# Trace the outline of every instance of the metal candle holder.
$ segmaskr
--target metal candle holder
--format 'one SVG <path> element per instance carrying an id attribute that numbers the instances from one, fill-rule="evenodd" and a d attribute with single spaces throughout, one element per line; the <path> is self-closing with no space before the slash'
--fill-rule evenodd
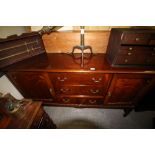
<path id="1" fill-rule="evenodd" d="M 88 49 L 90 50 L 90 54 L 92 55 L 93 53 L 92 51 L 92 47 L 90 46 L 85 46 L 84 39 L 84 26 L 79 27 L 81 28 L 80 39 L 80 45 L 74 46 L 72 52 L 73 55 L 76 48 L 77 49 L 81 50 L 81 58 L 80 56 L 81 60 L 81 66 L 83 69 L 84 65 L 84 57 L 85 59 L 84 55 L 84 51 Z"/>

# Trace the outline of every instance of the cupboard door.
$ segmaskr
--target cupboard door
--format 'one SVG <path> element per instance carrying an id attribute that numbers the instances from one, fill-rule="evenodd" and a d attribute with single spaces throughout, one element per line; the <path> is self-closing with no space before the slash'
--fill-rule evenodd
<path id="1" fill-rule="evenodd" d="M 52 98 L 52 92 L 53 90 L 49 83 L 47 75 L 43 73 L 24 72 L 9 72 L 7 75 L 12 82 L 14 83 L 17 88 L 22 94 L 25 98 L 40 99 L 48 99 Z"/>
<path id="2" fill-rule="evenodd" d="M 148 86 L 151 82 L 153 79 L 154 78 L 150 75 L 132 74 L 115 74 L 112 80 L 112 82 L 106 96 L 105 103 L 105 105 L 111 105 L 115 106 L 120 105 L 129 105 L 134 106 L 134 100 L 135 102 L 140 95 L 142 91 L 144 93 Z"/>

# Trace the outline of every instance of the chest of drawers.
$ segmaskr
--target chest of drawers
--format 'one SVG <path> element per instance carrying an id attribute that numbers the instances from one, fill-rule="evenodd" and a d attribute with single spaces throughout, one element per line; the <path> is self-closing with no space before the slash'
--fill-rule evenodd
<path id="1" fill-rule="evenodd" d="M 123 109 L 128 108 L 134 108 L 151 88 L 155 85 L 155 71 L 151 69 L 145 70 L 141 68 L 123 68 L 111 67 L 107 61 L 105 54 L 97 54 L 92 57 L 87 65 L 82 69 L 81 69 L 79 64 L 74 63 L 73 59 L 70 55 L 66 54 L 47 54 L 47 57 L 42 56 L 37 56 L 32 59 L 25 60 L 9 67 L 5 69 L 6 75 L 22 94 L 26 98 L 30 98 L 34 100 L 43 101 L 44 105 L 55 106 L 87 107 L 102 108 L 119 108 Z M 93 67 L 96 69 L 93 71 L 89 70 Z"/>
<path id="2" fill-rule="evenodd" d="M 73 73 L 48 73 L 49 76 L 52 83 L 53 83 L 53 87 L 55 91 L 57 103 L 58 102 L 65 104 L 76 104 L 77 106 L 84 105 L 103 105 L 103 100 L 106 94 L 107 89 L 109 85 L 110 79 L 111 81 L 111 76 L 110 74 L 96 73 L 91 72 L 87 73 L 75 73 L 71 72 Z"/>
<path id="3" fill-rule="evenodd" d="M 137 67 L 143 66 L 141 67 L 155 66 L 155 31 L 153 30 L 130 29 L 129 29 L 112 29 L 111 32 L 108 46 L 107 51 L 107 58 L 109 62 L 112 66 L 121 66 L 119 67 L 128 66 L 132 67 L 139 66 Z"/>

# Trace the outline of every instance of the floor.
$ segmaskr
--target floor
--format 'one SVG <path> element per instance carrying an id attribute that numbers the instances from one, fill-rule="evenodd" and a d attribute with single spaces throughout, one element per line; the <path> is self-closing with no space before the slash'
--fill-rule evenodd
<path id="1" fill-rule="evenodd" d="M 49 114 L 53 121 L 56 125 L 58 129 L 149 129 L 153 128 L 153 122 L 155 115 L 155 111 L 137 112 L 132 111 L 127 117 L 123 117 L 123 110 L 117 109 L 101 109 L 89 108 L 85 108 L 79 109 L 81 108 L 61 107 L 50 107 L 46 106 L 45 108 L 44 106 L 45 111 Z"/>

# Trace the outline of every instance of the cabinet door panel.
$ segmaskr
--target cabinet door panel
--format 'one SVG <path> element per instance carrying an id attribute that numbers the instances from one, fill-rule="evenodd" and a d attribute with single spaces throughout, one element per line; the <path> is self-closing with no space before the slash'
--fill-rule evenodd
<path id="1" fill-rule="evenodd" d="M 144 91 L 149 83 L 151 83 L 152 79 L 152 77 L 148 75 L 126 74 L 115 74 L 112 81 L 111 85 L 109 89 L 106 97 L 105 104 L 117 105 L 122 104 L 133 104 L 133 99 L 134 101 L 136 97 L 140 95 L 137 95 L 141 93 L 141 91 Z"/>
<path id="2" fill-rule="evenodd" d="M 47 82 L 46 75 L 42 73 L 24 72 L 9 72 L 8 75 L 9 79 L 14 83 L 18 90 L 22 93 L 25 98 L 40 99 L 48 99 L 52 98 L 51 92 L 50 91 L 52 90 Z"/>

